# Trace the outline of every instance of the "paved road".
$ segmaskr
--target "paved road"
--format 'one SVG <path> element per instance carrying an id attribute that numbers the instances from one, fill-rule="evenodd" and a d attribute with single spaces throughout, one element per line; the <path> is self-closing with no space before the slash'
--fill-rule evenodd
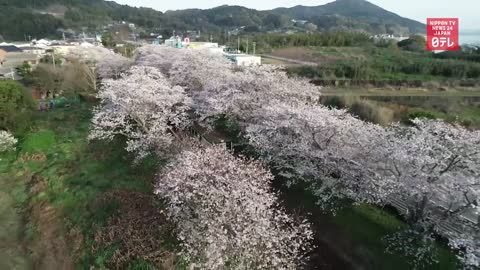
<path id="1" fill-rule="evenodd" d="M 314 62 L 310 62 L 298 60 L 281 57 L 266 54 L 262 54 L 261 57 L 264 58 L 272 59 L 281 61 L 288 62 L 294 64 L 310 66 L 318 66 L 318 64 Z"/>

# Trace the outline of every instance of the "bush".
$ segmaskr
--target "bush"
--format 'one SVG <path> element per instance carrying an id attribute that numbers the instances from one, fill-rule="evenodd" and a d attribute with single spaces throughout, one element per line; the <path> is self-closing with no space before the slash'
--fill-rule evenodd
<path id="1" fill-rule="evenodd" d="M 356 101 L 351 104 L 349 110 L 352 114 L 365 121 L 376 123 L 382 125 L 387 125 L 393 122 L 395 114 L 393 110 L 378 105 L 370 101 L 361 99 Z"/>
<path id="2" fill-rule="evenodd" d="M 321 98 L 321 103 L 326 106 L 330 108 L 341 109 L 346 107 L 345 100 L 346 99 L 338 96 L 333 96 L 331 97 L 327 97 Z"/>
<path id="3" fill-rule="evenodd" d="M 15 145 L 16 145 L 18 141 L 9 133 L 5 131 L 0 131 L 0 153 L 9 151 L 14 150 L 15 150 Z"/>
<path id="4" fill-rule="evenodd" d="M 34 107 L 34 103 L 32 98 L 20 84 L 14 81 L 0 81 L 0 130 L 9 130 L 15 133 L 23 133 L 29 126 L 31 122 L 31 113 Z"/>
<path id="5" fill-rule="evenodd" d="M 433 113 L 428 111 L 424 111 L 420 110 L 421 111 L 416 111 L 410 112 L 403 116 L 402 118 L 402 122 L 407 125 L 414 125 L 413 120 L 418 119 L 437 119 L 438 117 Z"/>
<path id="6" fill-rule="evenodd" d="M 408 114 L 408 119 L 413 120 L 419 118 L 434 119 L 438 118 L 432 113 L 427 111 L 416 111 Z"/>
<path id="7" fill-rule="evenodd" d="M 424 37 L 419 35 L 415 35 L 413 36 L 412 36 L 408 39 L 398 42 L 398 47 L 403 49 L 405 50 L 418 52 L 425 51 L 426 47 L 426 41 Z"/>

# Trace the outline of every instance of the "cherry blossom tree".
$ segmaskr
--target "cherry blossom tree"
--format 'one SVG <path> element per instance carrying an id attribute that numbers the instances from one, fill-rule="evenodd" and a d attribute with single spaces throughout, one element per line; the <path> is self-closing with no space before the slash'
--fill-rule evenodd
<path id="1" fill-rule="evenodd" d="M 90 77 L 95 78 L 95 80 L 98 75 L 101 78 L 118 78 L 121 73 L 129 68 L 132 64 L 131 60 L 103 47 L 93 46 L 79 46 L 74 49 L 70 50 L 65 57 L 71 61 L 79 61 L 85 64 L 85 72 L 89 71 Z"/>
<path id="2" fill-rule="evenodd" d="M 194 108 L 201 120 L 220 114 L 226 114 L 241 119 L 248 119 L 256 109 L 263 107 L 267 104 L 281 101 L 290 104 L 313 102 L 317 101 L 320 95 L 320 88 L 311 84 L 306 80 L 298 78 L 291 78 L 279 68 L 271 66 L 265 66 L 253 68 L 237 68 L 231 62 L 221 55 L 211 53 L 205 50 L 181 50 L 160 46 L 149 46 L 138 50 L 136 63 L 157 67 L 166 75 L 172 83 L 183 86 L 194 101 Z"/>
<path id="3" fill-rule="evenodd" d="M 455 249 L 460 250 L 460 255 L 458 256 L 465 266 L 470 267 L 474 269 L 480 267 L 480 230 L 478 227 L 477 230 L 473 232 L 470 232 L 459 234 L 450 235 L 449 239 L 449 245 Z"/>
<path id="4" fill-rule="evenodd" d="M 92 123 L 92 129 L 89 139 L 102 139 L 111 140 L 117 135 L 123 135 L 127 140 L 127 151 L 136 153 L 139 158 L 145 157 L 152 150 L 159 154 L 166 154 L 165 150 L 170 147 L 174 139 L 175 129 L 184 125 L 187 118 L 187 111 L 191 103 L 190 99 L 185 94 L 183 88 L 176 86 L 172 87 L 158 69 L 149 67 L 134 66 L 117 80 L 109 79 L 103 81 L 103 86 L 97 95 L 101 101 L 101 105 L 95 108 Z"/>
<path id="5" fill-rule="evenodd" d="M 260 111 L 255 122 L 248 125 L 246 131 L 251 143 L 263 152 L 263 157 L 276 167 L 284 177 L 294 180 L 299 178 L 308 180 L 316 187 L 316 191 L 322 206 L 328 208 L 331 201 L 341 198 L 348 198 L 358 202 L 365 202 L 381 204 L 385 203 L 388 197 L 395 189 L 397 185 L 396 181 L 385 178 L 380 171 L 386 171 L 383 163 L 389 154 L 384 149 L 386 142 L 384 129 L 377 125 L 364 122 L 354 117 L 343 110 L 331 110 L 320 105 L 305 105 L 291 106 L 283 104 L 273 105 Z"/>
<path id="6" fill-rule="evenodd" d="M 183 65 L 188 65 L 189 60 L 184 57 L 184 51 L 169 47 L 165 46 L 151 45 L 146 45 L 137 49 L 135 53 L 135 64 L 143 66 L 149 66 L 158 68 L 161 72 L 168 76 L 174 64 L 176 64 L 181 61 Z"/>
<path id="7" fill-rule="evenodd" d="M 438 232 L 444 235 L 453 233 L 443 229 L 442 225 L 449 221 L 455 224 L 463 224 L 466 215 L 474 218 L 479 205 L 480 191 L 480 135 L 478 131 L 472 131 L 440 121 L 424 120 L 414 120 L 415 126 L 411 127 L 396 125 L 386 128 L 360 121 L 342 110 L 330 110 L 321 106 L 291 106 L 279 104 L 273 107 L 266 107 L 257 118 L 258 122 L 247 127 L 247 133 L 253 144 L 262 150 L 265 158 L 277 167 L 282 175 L 293 179 L 297 178 L 314 180 L 314 187 L 322 206 L 330 206 L 331 199 L 346 198 L 351 199 L 355 202 L 367 202 L 382 205 L 391 203 L 395 198 L 405 202 L 408 209 L 406 220 L 413 226 L 408 230 L 388 238 L 394 245 L 391 249 L 401 248 L 410 254 L 417 254 L 417 258 L 425 258 L 432 253 L 433 233 Z M 412 246 L 405 245 L 400 239 L 408 240 L 409 237 L 416 237 L 415 241 L 426 244 L 419 250 L 412 251 Z M 463 246 L 470 263 L 479 253 L 478 247 Z M 470 226 L 464 230 L 466 235 L 478 235 L 479 228 Z M 457 238 L 464 239 L 464 235 L 460 236 L 450 235 L 449 239 L 455 244 Z M 463 245 L 473 242 L 461 241 Z"/>
<path id="8" fill-rule="evenodd" d="M 420 230 L 425 235 L 437 232 L 448 237 L 450 241 L 450 245 L 464 250 L 463 261 L 468 265 L 479 265 L 480 249 L 473 239 L 479 239 L 480 231 L 479 219 L 480 205 L 480 131 L 468 130 L 462 127 L 435 120 L 415 119 L 413 128 L 396 125 L 390 128 L 389 132 L 394 150 L 391 157 L 394 162 L 392 168 L 398 168 L 394 176 L 399 184 L 393 196 L 407 202 L 408 211 L 406 215 L 407 221 L 413 225 L 409 230 Z M 442 224 L 454 224 L 457 230 L 446 229 Z M 401 243 L 395 239 L 392 243 L 396 244 Z"/>
<path id="9" fill-rule="evenodd" d="M 280 209 L 276 195 L 270 192 L 270 183 L 273 179 L 272 175 L 257 162 L 234 157 L 220 145 L 206 148 L 193 147 L 181 153 L 177 160 L 171 163 L 159 177 L 155 192 L 168 200 L 168 209 L 171 217 L 178 225 L 178 236 L 182 243 L 184 254 L 193 266 L 203 269 L 239 269 L 294 269 L 304 262 L 306 252 L 310 250 L 312 234 L 307 223 L 295 221 Z"/>
<path id="10" fill-rule="evenodd" d="M 397 195 L 416 201 L 415 208 L 411 210 L 410 218 L 415 220 L 422 219 L 425 211 L 429 204 L 439 205 L 444 218 L 449 218 L 473 208 L 479 209 L 480 199 L 480 131 L 471 131 L 459 126 L 436 120 L 427 120 L 415 119 L 413 128 L 396 125 L 391 129 L 390 135 L 397 145 L 392 153 L 394 159 L 399 170 L 396 174 L 401 190 Z"/>
<path id="11" fill-rule="evenodd" d="M 96 70 L 99 76 L 104 79 L 107 78 L 119 78 L 122 72 L 126 70 L 132 65 L 132 61 L 125 57 L 115 53 L 107 53 L 96 60 Z"/>
<path id="12" fill-rule="evenodd" d="M 349 199 L 356 203 L 365 202 L 380 205 L 391 204 L 394 199 L 406 202 L 407 208 L 406 218 L 412 229 L 399 236 L 407 240 L 413 235 L 425 243 L 433 241 L 433 233 L 449 234 L 443 231 L 440 225 L 447 221 L 463 225 L 465 215 L 477 211 L 479 206 L 480 152 L 480 135 L 478 131 L 473 131 L 439 121 L 415 120 L 413 128 L 396 124 L 386 128 L 362 121 L 342 110 L 329 109 L 318 104 L 319 89 L 304 80 L 290 77 L 281 70 L 269 67 L 254 68 L 237 68 L 221 57 L 202 51 L 172 49 L 160 47 L 148 47 L 139 51 L 136 62 L 145 65 L 159 68 L 171 83 L 183 86 L 193 102 L 192 107 L 202 120 L 224 114 L 238 121 L 253 145 L 260 150 L 262 157 L 286 178 L 292 182 L 298 179 L 309 181 L 318 197 L 321 206 L 327 208 L 337 199 Z M 464 262 L 471 265 L 478 263 L 479 246 L 473 244 L 478 237 L 478 227 L 467 226 L 462 234 L 455 233 L 448 235 L 451 246 L 465 251 Z M 396 235 L 391 242 L 402 243 Z"/>
<path id="13" fill-rule="evenodd" d="M 10 151 L 15 150 L 15 145 L 17 144 L 18 140 L 10 133 L 6 131 L 0 131 L 0 153 Z"/>

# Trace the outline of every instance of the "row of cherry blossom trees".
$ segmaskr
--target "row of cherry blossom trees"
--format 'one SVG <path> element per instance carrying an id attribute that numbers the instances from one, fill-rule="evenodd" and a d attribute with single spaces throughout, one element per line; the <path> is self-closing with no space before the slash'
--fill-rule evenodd
<path id="1" fill-rule="evenodd" d="M 318 104 L 319 89 L 303 80 L 289 77 L 282 71 L 268 67 L 256 68 L 236 68 L 221 57 L 201 51 L 177 50 L 161 47 L 147 46 L 139 49 L 136 62 L 142 65 L 159 68 L 172 83 L 182 85 L 193 102 L 192 106 L 201 121 L 220 114 L 225 114 L 239 121 L 252 144 L 260 150 L 264 159 L 281 171 L 281 175 L 294 181 L 300 179 L 310 181 L 323 207 L 340 198 L 345 198 L 358 202 L 367 202 L 382 205 L 389 204 L 394 198 L 408 202 L 406 218 L 414 232 L 405 234 L 429 238 L 434 231 L 440 231 L 442 222 L 449 220 L 460 226 L 468 224 L 462 234 L 449 231 L 450 245 L 464 251 L 465 263 L 478 266 L 480 250 L 475 240 L 479 238 L 480 222 L 472 228 L 472 221 L 463 223 L 465 215 L 477 211 L 480 203 L 480 133 L 440 121 L 416 119 L 411 127 L 396 125 L 385 127 L 361 121 L 343 110 L 330 109 Z"/>
<path id="2" fill-rule="evenodd" d="M 116 78 L 132 64 L 131 59 L 127 58 L 115 53 L 108 49 L 102 47 L 94 46 L 80 46 L 70 50 L 65 57 L 69 60 L 79 61 L 85 63 L 93 69 L 94 69 L 100 78 Z"/>
<path id="3" fill-rule="evenodd" d="M 177 85 L 175 81 L 163 75 L 160 67 L 138 63 L 117 76 L 103 80 L 97 96 L 101 103 L 95 108 L 89 139 L 111 140 L 119 135 L 126 140 L 126 150 L 135 153 L 137 161 L 151 154 L 171 161 L 158 177 L 156 191 L 167 203 L 169 215 L 177 225 L 177 232 L 183 248 L 183 257 L 194 267 L 205 269 L 224 269 L 228 267 L 234 269 L 293 269 L 305 262 L 305 257 L 309 250 L 312 232 L 306 222 L 293 220 L 278 204 L 276 195 L 270 191 L 271 174 L 259 163 L 236 157 L 223 148 L 201 146 L 185 138 L 184 128 L 192 121 L 189 112 L 195 105 L 195 98 L 190 95 L 186 84 Z"/>

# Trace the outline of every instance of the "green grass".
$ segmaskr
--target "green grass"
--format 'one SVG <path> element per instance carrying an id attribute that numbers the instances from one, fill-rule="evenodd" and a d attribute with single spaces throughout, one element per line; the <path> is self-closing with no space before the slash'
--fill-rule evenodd
<path id="1" fill-rule="evenodd" d="M 38 153 L 47 153 L 52 148 L 55 143 L 55 133 L 51 130 L 41 130 L 34 133 L 31 133 L 26 136 L 21 146 L 22 153 L 31 153 L 29 154 Z"/>
<path id="2" fill-rule="evenodd" d="M 364 256 L 375 258 L 374 264 L 376 269 L 389 269 L 396 270 L 411 269 L 412 266 L 407 263 L 413 259 L 405 257 L 400 254 L 389 254 L 385 253 L 386 243 L 381 239 L 390 234 L 401 230 L 407 228 L 407 225 L 401 221 L 394 215 L 374 206 L 362 204 L 363 205 L 356 206 L 342 210 L 339 214 L 333 217 L 333 221 L 350 237 L 363 246 L 358 252 Z M 454 253 L 441 243 L 436 243 L 437 249 L 437 256 L 439 263 L 434 265 L 428 266 L 424 269 L 440 269 L 444 270 L 457 269 L 457 260 Z"/>
<path id="3" fill-rule="evenodd" d="M 480 89 L 473 91 L 464 91 L 460 90 L 452 91 L 432 91 L 425 89 L 410 89 L 394 90 L 382 88 L 374 88 L 368 89 L 363 87 L 361 88 L 335 88 L 324 88 L 322 91 L 322 95 L 327 96 L 359 96 L 366 97 L 370 96 L 375 97 L 408 97 L 412 96 L 421 97 L 480 97 Z"/>
<path id="4" fill-rule="evenodd" d="M 34 154 L 43 154 L 47 160 L 29 160 L 23 162 L 14 158 L 5 159 L 0 164 L 0 172 L 9 177 L 36 174 L 42 177 L 46 183 L 46 188 L 35 196 L 31 198 L 32 202 L 46 201 L 63 213 L 67 229 L 79 230 L 85 239 L 83 250 L 77 259 L 79 269 L 88 269 L 91 264 L 103 268 L 112 251 L 109 247 L 96 253 L 92 253 L 91 248 L 95 231 L 100 226 L 104 226 L 109 218 L 116 213 L 118 202 L 112 201 L 101 204 L 97 203 L 105 192 L 120 189 L 134 190 L 151 194 L 152 190 L 151 180 L 158 169 L 159 163 L 153 160 L 132 166 L 132 156 L 123 151 L 123 141 L 105 142 L 88 142 L 86 138 L 88 134 L 90 121 L 90 106 L 82 104 L 77 107 L 56 110 L 49 112 L 38 112 L 34 118 L 34 129 L 23 138 L 19 146 L 19 156 L 28 156 Z M 26 201 L 25 186 L 27 179 L 19 181 L 19 185 L 9 192 L 20 202 Z M 0 191 L 5 188 L 0 185 Z M 28 229 L 33 232 L 33 228 Z"/>
<path id="5" fill-rule="evenodd" d="M 25 187 L 26 182 L 23 171 L 21 171 L 19 166 L 12 166 L 12 162 L 16 159 L 16 153 L 11 152 L 0 154 L 0 243 L 0 269 L 31 269 L 29 254 L 25 252 L 22 248 L 26 240 L 30 239 L 35 232 L 35 228 L 31 226 L 24 227 L 23 212 L 22 210 L 28 199 Z"/>
<path id="6" fill-rule="evenodd" d="M 110 259 L 118 249 L 119 248 L 117 245 L 113 245 L 113 246 L 106 247 L 102 249 L 98 252 L 96 257 L 95 260 L 95 265 L 101 269 L 108 269 L 107 264 Z"/>
<path id="7" fill-rule="evenodd" d="M 473 106 L 469 106 L 471 107 L 462 108 L 461 112 L 458 115 L 460 122 L 461 122 L 467 125 L 475 128 L 480 127 L 480 106 L 475 107 Z"/>
<path id="8" fill-rule="evenodd" d="M 151 264 L 142 260 L 137 260 L 135 261 L 134 261 L 128 266 L 128 270 L 153 270 L 157 269 Z"/>

